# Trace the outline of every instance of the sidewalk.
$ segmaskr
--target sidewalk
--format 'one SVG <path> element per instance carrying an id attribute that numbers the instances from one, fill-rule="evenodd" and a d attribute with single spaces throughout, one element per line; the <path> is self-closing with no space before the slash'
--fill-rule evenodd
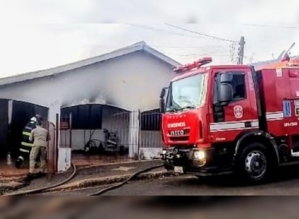
<path id="1" fill-rule="evenodd" d="M 125 163 L 130 162 L 134 162 L 134 160 L 127 157 L 117 157 L 117 159 L 113 156 L 97 156 L 93 155 L 89 156 L 85 156 L 80 154 L 73 154 L 72 157 L 72 162 L 78 167 L 88 167 L 105 165 L 114 164 Z M 22 166 L 21 169 L 17 169 L 14 164 L 16 163 L 13 159 L 11 165 L 7 165 L 6 160 L 2 159 L 1 161 L 0 159 L 0 181 L 7 179 L 5 178 L 18 177 L 23 177 L 27 174 L 29 169 L 29 164 L 27 160 Z"/>
<path id="2" fill-rule="evenodd" d="M 17 169 L 15 166 L 15 161 L 13 160 L 11 164 L 12 165 L 7 165 L 6 160 L 0 160 L 0 180 L 7 178 L 14 177 L 18 177 L 23 176 L 27 174 L 29 169 L 29 166 L 26 162 L 21 169 Z"/>
<path id="3" fill-rule="evenodd" d="M 98 166 L 84 167 L 80 167 L 77 169 L 77 173 L 75 177 L 70 181 L 68 183 L 50 190 L 48 191 L 57 191 L 74 189 L 92 186 L 95 186 L 121 182 L 125 180 L 130 176 L 135 173 L 153 166 L 157 166 L 163 163 L 159 160 L 151 160 L 149 161 L 137 161 L 125 163 L 115 164 L 107 164 Z M 55 184 L 61 182 L 69 177 L 72 173 L 72 169 L 65 173 L 56 175 L 51 178 L 53 179 L 43 178 L 33 180 L 30 185 L 23 188 L 21 183 L 17 182 L 17 178 L 8 182 L 4 182 L 0 183 L 0 194 L 16 190 L 20 191 L 24 191 L 43 187 Z M 153 178 L 157 178 L 172 175 L 163 168 L 159 168 L 143 174 L 138 177 L 140 179 Z"/>

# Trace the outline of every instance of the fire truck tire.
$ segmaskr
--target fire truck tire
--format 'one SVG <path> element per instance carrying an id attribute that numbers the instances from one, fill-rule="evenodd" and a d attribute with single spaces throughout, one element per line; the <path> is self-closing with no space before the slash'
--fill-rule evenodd
<path id="1" fill-rule="evenodd" d="M 241 179 L 252 184 L 259 184 L 265 181 L 267 177 L 270 172 L 271 165 L 271 161 L 269 153 L 268 154 L 265 147 L 263 144 L 256 142 L 252 143 L 250 143 L 246 146 L 245 146 L 238 157 L 239 158 L 237 164 L 236 172 L 238 176 L 241 176 Z"/>

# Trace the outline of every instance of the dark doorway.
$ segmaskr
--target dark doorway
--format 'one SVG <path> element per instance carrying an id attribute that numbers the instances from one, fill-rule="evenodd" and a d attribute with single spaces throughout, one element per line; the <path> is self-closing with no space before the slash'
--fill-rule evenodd
<path id="1" fill-rule="evenodd" d="M 10 128 L 9 139 L 9 143 L 11 151 L 10 151 L 12 156 L 15 157 L 18 155 L 18 151 L 22 138 L 22 131 L 25 126 L 30 119 L 36 114 L 40 114 L 43 118 L 47 119 L 48 117 L 48 108 L 36 105 L 29 103 L 17 101 L 13 101 L 12 112 L 12 118 Z"/>
<path id="2" fill-rule="evenodd" d="M 0 99 L 0 137 L 0 158 L 4 158 L 6 156 L 8 147 L 8 100 Z"/>

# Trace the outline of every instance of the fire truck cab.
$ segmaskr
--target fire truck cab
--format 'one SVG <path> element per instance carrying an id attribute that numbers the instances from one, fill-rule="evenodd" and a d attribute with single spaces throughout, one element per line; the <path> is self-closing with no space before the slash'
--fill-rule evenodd
<path id="1" fill-rule="evenodd" d="M 180 173 L 189 173 L 199 176 L 215 175 L 227 173 L 234 173 L 250 182 L 259 183 L 265 180 L 279 165 L 288 164 L 299 160 L 299 66 L 297 61 L 283 61 L 274 65 L 256 69 L 249 65 L 229 65 L 203 66 L 213 61 L 211 58 L 204 58 L 196 62 L 174 69 L 178 76 L 172 80 L 168 88 L 163 89 L 160 96 L 160 107 L 162 115 L 162 139 L 164 143 L 162 158 L 166 169 Z"/>

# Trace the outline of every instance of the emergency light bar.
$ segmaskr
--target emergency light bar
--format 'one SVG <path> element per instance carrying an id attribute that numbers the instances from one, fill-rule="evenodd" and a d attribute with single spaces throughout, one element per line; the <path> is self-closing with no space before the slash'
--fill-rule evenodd
<path id="1" fill-rule="evenodd" d="M 201 59 L 197 61 L 196 61 L 193 63 L 187 64 L 174 69 L 174 72 L 179 73 L 183 73 L 183 72 L 191 70 L 195 68 L 200 68 L 202 66 L 212 62 L 212 58 L 210 57 L 206 57 Z"/>

